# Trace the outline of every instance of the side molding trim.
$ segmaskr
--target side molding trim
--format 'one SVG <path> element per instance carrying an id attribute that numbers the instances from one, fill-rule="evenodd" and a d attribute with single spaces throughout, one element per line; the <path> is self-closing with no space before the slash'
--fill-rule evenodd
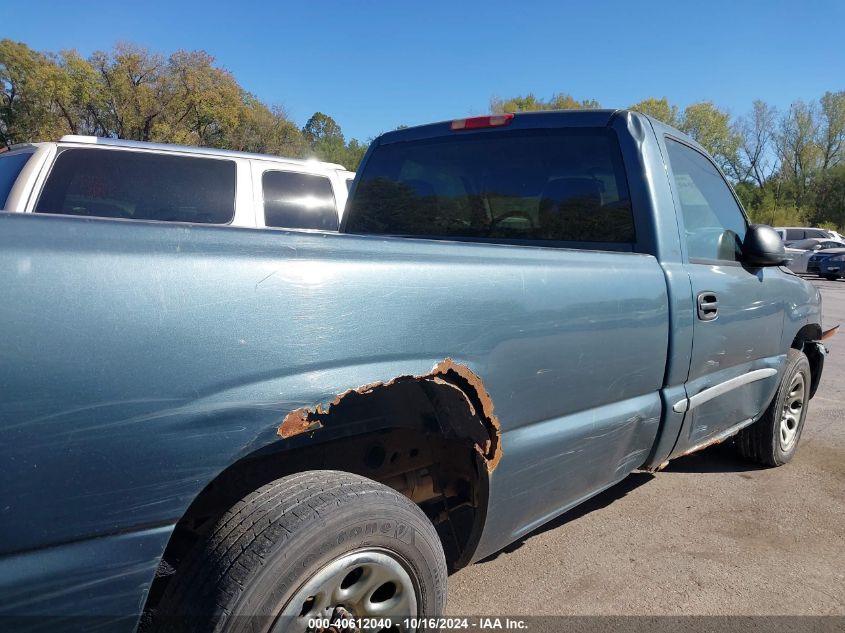
<path id="1" fill-rule="evenodd" d="M 708 388 L 689 398 L 684 399 L 677 402 L 673 405 L 673 411 L 680 413 L 693 409 L 698 406 L 732 390 L 753 382 L 764 379 L 777 374 L 776 368 L 764 368 L 751 371 Z"/>

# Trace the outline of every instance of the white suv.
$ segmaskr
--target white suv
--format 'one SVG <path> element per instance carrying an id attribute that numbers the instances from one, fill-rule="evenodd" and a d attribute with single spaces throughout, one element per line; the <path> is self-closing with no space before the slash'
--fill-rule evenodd
<path id="1" fill-rule="evenodd" d="M 0 209 L 12 212 L 60 214 L 138 220 L 198 223 L 244 227 L 337 230 L 354 173 L 336 164 L 214 149 L 69 135 L 55 142 L 19 145 L 0 155 Z"/>
<path id="2" fill-rule="evenodd" d="M 832 232 L 825 229 L 810 227 L 774 227 L 787 247 L 793 243 L 801 240 L 813 238 L 828 239 L 833 238 L 838 239 Z"/>

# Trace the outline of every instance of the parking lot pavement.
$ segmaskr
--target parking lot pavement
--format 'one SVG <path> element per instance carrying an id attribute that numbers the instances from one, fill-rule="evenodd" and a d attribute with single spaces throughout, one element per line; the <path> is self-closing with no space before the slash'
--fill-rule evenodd
<path id="1" fill-rule="evenodd" d="M 738 458 L 730 445 L 721 445 L 672 462 L 666 470 L 655 474 L 638 473 L 491 558 L 451 575 L 448 612 L 453 615 L 811 615 L 845 615 L 845 343 L 845 332 L 828 341 L 830 350 L 820 388 L 812 401 L 796 457 L 788 465 L 774 469 L 758 468 Z M 824 328 L 845 322 L 845 281 L 811 280 L 822 289 Z"/>

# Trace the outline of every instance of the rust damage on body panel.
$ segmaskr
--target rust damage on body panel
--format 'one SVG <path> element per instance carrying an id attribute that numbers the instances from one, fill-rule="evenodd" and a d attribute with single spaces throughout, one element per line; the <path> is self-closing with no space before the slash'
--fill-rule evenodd
<path id="1" fill-rule="evenodd" d="M 332 413 L 352 399 L 375 394 L 401 384 L 416 383 L 420 385 L 431 401 L 441 424 L 450 426 L 441 430 L 473 439 L 475 451 L 482 457 L 489 473 L 494 470 L 502 456 L 500 423 L 494 413 L 493 402 L 480 377 L 467 367 L 447 358 L 434 366 L 430 372 L 424 375 L 407 375 L 394 378 L 388 381 L 371 383 L 343 392 L 328 404 L 319 404 L 313 407 L 296 409 L 287 414 L 277 430 L 278 435 L 285 439 L 321 429 L 328 424 Z M 443 388 L 460 395 L 460 399 L 443 397 Z M 456 402 L 460 402 L 464 411 L 456 411 Z"/>

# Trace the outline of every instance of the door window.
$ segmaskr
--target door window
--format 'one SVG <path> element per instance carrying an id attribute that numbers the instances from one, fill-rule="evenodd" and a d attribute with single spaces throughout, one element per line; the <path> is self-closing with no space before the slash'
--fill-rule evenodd
<path id="1" fill-rule="evenodd" d="M 740 248 L 747 226 L 745 218 L 729 187 L 712 162 L 702 154 L 685 145 L 667 138 L 666 143 L 677 194 L 683 217 L 689 259 L 736 261 L 740 259 Z"/>

